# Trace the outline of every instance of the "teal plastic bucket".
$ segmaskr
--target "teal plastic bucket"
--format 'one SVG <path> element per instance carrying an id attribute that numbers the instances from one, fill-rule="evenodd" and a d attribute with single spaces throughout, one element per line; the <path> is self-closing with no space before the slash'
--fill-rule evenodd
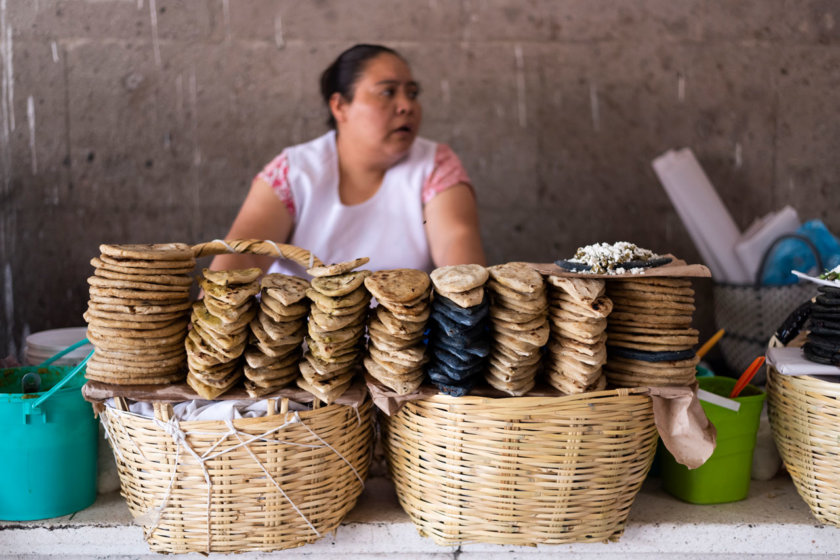
<path id="1" fill-rule="evenodd" d="M 661 470 L 664 489 L 673 496 L 690 503 L 699 504 L 712 504 L 738 501 L 746 498 L 749 490 L 752 461 L 761 410 L 766 396 L 764 392 L 752 385 L 747 385 L 735 400 L 741 404 L 738 412 L 706 402 L 700 401 L 705 413 L 717 430 L 717 445 L 711 457 L 699 468 L 692 470 L 678 463 L 667 450 L 663 451 Z M 703 377 L 698 379 L 700 388 L 715 394 L 727 397 L 735 386 L 736 380 L 728 377 Z"/>
<path id="2" fill-rule="evenodd" d="M 77 366 L 34 366 L 5 369 L 0 370 L 0 464 L 0 520 L 16 521 L 42 519 L 66 515 L 88 507 L 96 499 L 98 423 L 91 406 L 81 395 L 81 386 L 86 382 L 81 372 L 87 359 Z M 31 372 L 38 373 L 42 382 L 39 392 L 24 394 L 21 389 L 23 376 Z"/>

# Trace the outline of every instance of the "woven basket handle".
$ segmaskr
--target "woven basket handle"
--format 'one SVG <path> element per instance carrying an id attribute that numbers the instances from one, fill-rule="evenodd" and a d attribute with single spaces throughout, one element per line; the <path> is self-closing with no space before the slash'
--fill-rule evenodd
<path id="1" fill-rule="evenodd" d="M 212 255 L 235 253 L 246 253 L 278 257 L 288 259 L 308 269 L 314 266 L 323 266 L 322 261 L 309 251 L 289 244 L 280 244 L 270 241 L 252 239 L 248 240 L 216 240 L 195 245 L 191 248 L 196 258 Z"/>
<path id="2" fill-rule="evenodd" d="M 772 252 L 780 242 L 790 239 L 798 240 L 804 243 L 811 251 L 814 255 L 818 270 L 822 272 L 823 264 L 819 251 L 812 241 L 806 236 L 798 234 L 786 234 L 780 236 L 774 240 L 764 253 L 756 273 L 755 286 L 760 287 L 767 263 Z"/>

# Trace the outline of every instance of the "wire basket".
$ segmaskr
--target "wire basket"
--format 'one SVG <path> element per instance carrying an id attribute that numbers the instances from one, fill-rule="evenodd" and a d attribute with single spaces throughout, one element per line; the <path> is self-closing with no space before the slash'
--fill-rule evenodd
<path id="1" fill-rule="evenodd" d="M 718 328 L 725 329 L 726 333 L 719 345 L 727 365 L 734 373 L 744 371 L 757 356 L 763 355 L 771 336 L 794 309 L 814 296 L 818 290 L 815 284 L 807 282 L 778 286 L 762 285 L 761 280 L 770 255 L 779 242 L 794 238 L 805 244 L 813 253 L 817 262 L 818 270 L 822 270 L 822 261 L 818 250 L 807 237 L 793 234 L 778 237 L 764 253 L 754 284 L 738 284 L 716 283 L 713 288 L 715 324 Z M 759 373 L 754 382 L 760 384 L 765 382 L 763 374 Z"/>
<path id="2" fill-rule="evenodd" d="M 146 418 L 127 411 L 122 399 L 115 399 L 123 409 L 106 408 L 101 416 L 115 455 L 123 494 L 152 551 L 164 553 L 271 551 L 303 546 L 336 529 L 362 492 L 370 463 L 372 446 L 372 407 L 369 397 L 357 408 L 335 403 L 303 412 L 288 411 L 288 399 L 281 400 L 279 412 L 270 398 L 267 417 L 218 421 L 178 421 L 171 416 L 171 406 L 155 402 L 155 418 Z"/>
<path id="3" fill-rule="evenodd" d="M 816 519 L 823 523 L 840 527 L 840 440 L 837 435 L 840 424 L 840 383 L 831 382 L 810 376 L 794 376 L 781 374 L 769 365 L 767 390 L 769 417 L 775 443 L 798 492 L 808 505 Z"/>
<path id="4" fill-rule="evenodd" d="M 622 535 L 630 508 L 652 462 L 657 440 L 651 401 L 645 389 L 631 388 L 556 397 L 520 397 L 498 398 L 434 396 L 409 402 L 383 423 L 386 454 L 400 503 L 423 536 L 429 536 L 439 545 L 474 542 L 513 545 L 555 544 L 617 540 Z"/>

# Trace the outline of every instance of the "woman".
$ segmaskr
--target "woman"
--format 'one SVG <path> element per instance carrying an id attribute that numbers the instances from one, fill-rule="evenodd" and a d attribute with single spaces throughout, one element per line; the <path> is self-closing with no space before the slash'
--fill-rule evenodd
<path id="1" fill-rule="evenodd" d="M 357 45 L 343 52 L 321 75 L 321 93 L 329 109 L 332 131 L 307 143 L 287 148 L 257 175 L 226 239 L 264 239 L 288 243 L 310 250 L 325 263 L 340 262 L 366 256 L 372 259 L 367 267 L 373 270 L 396 268 L 414 268 L 428 270 L 445 265 L 471 263 L 486 264 L 479 234 L 475 197 L 468 178 L 456 155 L 447 147 L 416 136 L 423 116 L 418 97 L 419 89 L 404 58 L 390 48 L 374 45 Z M 258 267 L 269 271 L 273 258 L 253 255 L 218 255 L 212 262 L 211 269 Z M 271 270 L 301 274 L 301 269 L 287 260 L 274 264 Z"/>

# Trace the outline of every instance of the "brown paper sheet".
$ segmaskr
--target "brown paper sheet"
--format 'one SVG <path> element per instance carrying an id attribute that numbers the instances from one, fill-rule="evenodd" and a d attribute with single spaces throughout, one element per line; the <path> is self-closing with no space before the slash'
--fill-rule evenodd
<path id="1" fill-rule="evenodd" d="M 85 399 L 96 406 L 108 398 L 121 397 L 135 401 L 175 403 L 202 398 L 185 383 L 166 385 L 142 385 L 126 386 L 107 384 L 89 380 L 82 388 L 82 394 Z M 220 396 L 215 400 L 251 400 L 256 401 L 272 398 L 287 398 L 291 401 L 302 404 L 312 403 L 316 398 L 310 393 L 293 385 L 252 400 L 243 387 L 235 388 Z M 344 394 L 335 400 L 334 403 L 356 407 L 363 403 L 368 393 L 365 383 L 357 378 Z"/>
<path id="2" fill-rule="evenodd" d="M 691 469 L 699 467 L 711 456 L 716 444 L 716 428 L 707 418 L 697 397 L 697 383 L 689 387 L 649 387 L 644 389 L 651 397 L 653 405 L 654 421 L 663 443 L 679 463 Z M 405 395 L 399 395 L 370 376 L 366 375 L 367 386 L 374 403 L 381 411 L 390 416 L 396 412 L 407 402 L 426 398 L 440 393 L 435 387 L 425 384 L 420 387 L 416 392 Z M 480 386 L 472 390 L 469 396 L 474 397 L 501 398 L 510 396 L 491 387 Z M 562 397 L 561 393 L 549 386 L 542 385 L 529 392 L 526 397 Z"/>
<path id="3" fill-rule="evenodd" d="M 711 272 L 706 266 L 698 264 L 690 265 L 671 254 L 662 255 L 673 259 L 670 263 L 657 267 L 646 269 L 641 274 L 634 274 L 628 273 L 615 275 L 603 274 L 592 274 L 566 271 L 553 263 L 527 263 L 544 276 L 552 275 L 571 278 L 602 279 L 629 279 L 649 277 L 677 277 L 700 278 L 711 278 Z"/>

